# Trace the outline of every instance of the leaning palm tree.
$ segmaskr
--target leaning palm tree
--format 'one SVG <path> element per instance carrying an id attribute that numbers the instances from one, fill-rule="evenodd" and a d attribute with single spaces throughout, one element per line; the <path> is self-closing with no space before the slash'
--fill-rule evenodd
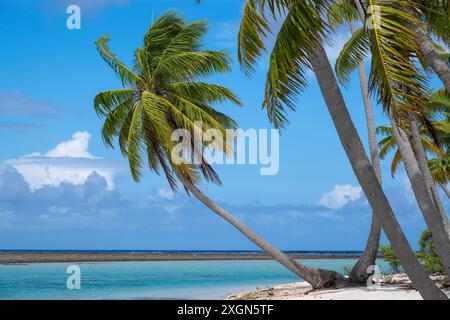
<path id="1" fill-rule="evenodd" d="M 281 22 L 269 60 L 269 69 L 266 82 L 264 106 L 267 111 L 269 119 L 278 127 L 284 127 L 287 122 L 286 108 L 295 109 L 295 97 L 305 88 L 308 82 L 308 70 L 312 69 L 316 77 L 335 127 L 357 178 L 367 198 L 401 262 L 412 281 L 423 297 L 429 299 L 449 299 L 446 295 L 431 281 L 416 258 L 401 228 L 383 191 L 350 116 L 327 56 L 324 46 L 328 33 L 327 25 L 323 19 L 331 1 L 323 0 L 316 1 L 308 0 L 246 0 L 238 39 L 239 43 L 238 59 L 245 73 L 250 74 L 254 69 L 254 65 L 266 49 L 264 39 L 274 30 L 269 21 L 276 20 Z M 402 92 L 396 91 L 394 95 L 398 96 Z M 399 35 L 402 40 L 408 35 Z M 395 43 L 399 39 L 389 39 Z M 404 84 L 411 84 L 408 80 Z"/>
<path id="2" fill-rule="evenodd" d="M 97 48 L 101 56 L 109 66 L 113 68 L 125 88 L 100 93 L 95 97 L 94 106 L 98 114 L 105 119 L 102 131 L 103 138 L 107 146 L 113 147 L 115 137 L 124 156 L 128 157 L 132 177 L 136 181 L 140 181 L 145 158 L 150 170 L 158 173 L 163 171 L 172 189 L 176 190 L 178 183 L 214 212 L 231 224 L 256 245 L 281 264 L 316 288 L 324 287 L 344 283 L 345 279 L 336 272 L 311 268 L 295 261 L 257 235 L 205 195 L 199 188 L 201 177 L 213 183 L 220 184 L 220 179 L 214 170 L 203 157 L 203 149 L 209 147 L 204 144 L 198 146 L 200 129 L 196 123 L 201 121 L 205 130 L 214 129 L 223 135 L 215 137 L 214 148 L 229 155 L 233 150 L 225 138 L 227 129 L 235 127 L 235 121 L 212 108 L 214 103 L 229 101 L 239 105 L 240 101 L 230 90 L 218 85 L 197 81 L 216 72 L 226 72 L 230 70 L 230 61 L 226 52 L 202 50 L 201 41 L 207 30 L 205 20 L 187 24 L 177 13 L 169 12 L 154 21 L 144 38 L 143 46 L 135 51 L 135 60 L 133 68 L 129 68 L 111 53 L 107 45 L 109 38 L 104 36 L 97 41 Z M 174 153 L 175 148 L 171 133 L 178 129 L 187 130 L 191 137 L 188 141 L 183 141 L 185 148 Z M 191 155 L 200 161 L 186 161 Z M 194 146 L 194 153 L 188 152 L 188 146 Z"/>
<path id="3" fill-rule="evenodd" d="M 381 234 L 381 224 L 377 219 L 375 214 L 372 214 L 372 220 L 369 234 L 363 254 L 361 256 L 353 267 L 349 275 L 349 281 L 353 283 L 365 284 L 370 275 L 367 271 L 370 266 L 375 265 L 380 244 Z M 367 77 L 365 69 L 364 62 L 360 62 L 357 68 L 358 70 L 360 85 L 366 118 L 370 157 L 373 168 L 381 185 L 382 185 L 382 176 L 381 172 L 380 159 L 378 155 L 376 131 L 374 110 L 367 83 Z M 357 31 L 354 23 L 360 19 L 357 11 L 354 7 L 350 5 L 344 0 L 340 0 L 333 3 L 330 7 L 328 13 L 328 20 L 331 27 L 335 29 L 344 24 L 348 24 L 352 34 L 355 35 Z M 340 81 L 345 86 L 346 82 Z"/>
<path id="4" fill-rule="evenodd" d="M 421 49 L 421 45 L 416 34 L 417 30 L 416 26 L 422 23 L 413 13 L 420 8 L 416 1 L 408 0 L 397 1 L 377 0 L 364 1 L 366 7 L 360 11 L 370 13 L 370 26 L 365 20 L 365 25 L 352 36 L 338 60 L 336 67 L 338 78 L 346 80 L 350 74 L 364 59 L 370 52 L 371 56 L 371 75 L 369 81 L 370 90 L 377 93 L 379 103 L 383 106 L 385 113 L 389 115 L 394 135 L 416 198 L 424 218 L 433 237 L 446 270 L 450 275 L 450 240 L 448 232 L 446 213 L 429 175 L 424 151 L 421 146 L 415 127 L 426 112 L 429 104 L 428 97 L 427 79 L 417 66 L 417 61 L 421 61 L 422 65 L 426 65 Z M 408 139 L 405 127 L 411 127 L 413 139 Z M 353 1 L 361 7 L 363 2 Z M 418 149 L 416 158 L 414 151 L 414 146 Z"/>

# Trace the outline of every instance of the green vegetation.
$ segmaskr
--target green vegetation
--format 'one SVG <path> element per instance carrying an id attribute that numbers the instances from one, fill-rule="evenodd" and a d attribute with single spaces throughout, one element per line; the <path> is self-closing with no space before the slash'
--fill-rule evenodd
<path id="1" fill-rule="evenodd" d="M 426 271 L 430 273 L 445 273 L 445 269 L 441 262 L 439 257 L 434 242 L 433 244 L 432 235 L 428 230 L 422 232 L 419 243 L 420 251 L 416 255 Z M 403 271 L 399 260 L 393 251 L 390 245 L 382 246 L 381 244 L 380 249 L 382 251 L 381 258 L 388 262 L 393 272 L 397 273 Z"/>

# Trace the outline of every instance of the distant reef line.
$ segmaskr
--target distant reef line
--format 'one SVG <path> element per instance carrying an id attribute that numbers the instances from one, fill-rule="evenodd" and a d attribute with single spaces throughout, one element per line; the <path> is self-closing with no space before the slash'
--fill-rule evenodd
<path id="1" fill-rule="evenodd" d="M 31 252 L 19 251 L 2 251 L 0 254 L 0 264 L 15 264 L 38 263 L 95 262 L 104 262 L 149 261 L 201 261 L 224 260 L 273 260 L 265 254 L 245 253 L 153 253 L 131 252 L 63 252 L 35 251 Z M 292 259 L 355 259 L 359 258 L 359 254 L 323 253 L 310 253 L 306 254 L 302 253 L 287 253 Z"/>

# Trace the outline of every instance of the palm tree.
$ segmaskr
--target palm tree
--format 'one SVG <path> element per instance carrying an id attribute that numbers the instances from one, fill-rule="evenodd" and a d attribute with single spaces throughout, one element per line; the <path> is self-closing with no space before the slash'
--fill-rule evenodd
<path id="1" fill-rule="evenodd" d="M 322 0 L 317 1 L 307 0 L 300 1 L 290 0 L 246 0 L 238 39 L 239 43 L 238 59 L 245 73 L 250 74 L 254 69 L 255 63 L 266 49 L 264 39 L 272 30 L 269 20 L 275 19 L 281 22 L 270 57 L 270 63 L 266 82 L 264 106 L 270 119 L 276 127 L 283 127 L 287 124 L 286 108 L 295 109 L 295 98 L 307 84 L 308 70 L 312 69 L 317 79 L 333 122 L 356 176 L 396 253 L 412 281 L 423 297 L 429 299 L 449 299 L 444 293 L 438 289 L 425 272 L 416 258 L 401 229 L 368 158 L 348 111 L 323 45 L 328 33 L 326 23 L 322 18 L 327 12 L 330 1 Z M 398 96 L 402 92 L 396 91 L 394 95 Z"/>
<path id="2" fill-rule="evenodd" d="M 375 214 L 372 214 L 372 221 L 368 239 L 366 243 L 365 250 L 352 269 L 349 275 L 349 281 L 353 283 L 358 283 L 362 284 L 366 283 L 370 275 L 367 271 L 370 266 L 375 265 L 380 244 L 381 234 L 381 225 Z M 374 111 L 367 83 L 367 77 L 363 61 L 358 66 L 359 79 L 366 117 L 369 142 L 369 147 L 371 162 L 381 186 L 382 184 L 382 176 L 381 172 L 380 159 L 378 155 Z M 359 20 L 359 16 L 357 12 L 353 7 L 348 5 L 345 1 L 341 0 L 333 3 L 328 12 L 328 18 L 331 28 L 336 29 L 343 24 L 347 23 L 352 34 L 355 35 L 357 30 L 354 24 L 354 20 Z"/>
<path id="3" fill-rule="evenodd" d="M 450 138 L 450 98 L 443 90 L 439 90 L 430 96 L 429 112 L 423 123 L 418 126 L 412 126 L 408 135 L 410 140 L 419 138 L 422 143 L 414 142 L 414 151 L 417 158 L 422 154 L 430 154 L 436 157 L 430 160 L 425 157 L 424 161 L 427 163 L 427 169 L 421 168 L 422 172 L 427 171 L 431 182 L 427 183 L 440 185 L 443 191 L 448 195 L 446 185 L 450 179 L 450 171 L 447 164 L 449 154 Z M 381 126 L 377 128 L 377 133 L 384 137 L 379 143 L 380 151 L 380 156 L 383 160 L 391 150 L 395 150 L 391 166 L 391 173 L 393 178 L 402 159 L 395 140 L 393 129 L 387 126 Z M 423 151 L 419 150 L 419 147 L 423 148 Z"/>
<path id="4" fill-rule="evenodd" d="M 394 155 L 391 164 L 390 168 L 392 177 L 394 178 L 397 172 L 398 168 L 402 161 L 400 152 L 399 152 L 393 131 L 393 128 L 388 126 L 378 126 L 377 129 L 377 134 L 383 136 L 382 140 L 378 144 L 380 149 L 379 153 L 380 159 L 385 159 L 390 151 L 394 151 Z M 429 153 L 437 157 L 441 158 L 445 157 L 445 151 L 440 148 L 434 141 L 427 136 L 425 131 L 421 129 L 421 134 L 420 136 L 424 149 Z"/>
<path id="5" fill-rule="evenodd" d="M 426 170 L 426 164 L 423 160 L 425 156 L 423 150 L 418 150 L 419 158 L 415 156 L 412 145 L 405 132 L 405 126 L 415 125 L 416 117 L 426 114 L 428 105 L 428 90 L 426 86 L 426 77 L 417 69 L 416 60 L 422 60 L 419 41 L 416 36 L 416 30 L 411 26 L 421 23 L 416 17 L 409 13 L 418 9 L 416 1 L 380 1 L 372 0 L 367 2 L 368 10 L 361 10 L 364 12 L 372 10 L 371 21 L 371 28 L 362 27 L 352 36 L 337 63 L 337 76 L 345 81 L 354 69 L 371 53 L 371 76 L 369 82 L 370 91 L 377 93 L 378 101 L 389 116 L 400 152 L 417 201 L 426 222 L 433 235 L 436 245 L 439 249 L 440 255 L 448 273 L 450 274 L 450 239 L 447 231 L 446 214 L 438 195 L 431 184 L 427 183 L 427 172 L 420 169 Z"/>
<path id="6" fill-rule="evenodd" d="M 145 156 L 151 171 L 158 173 L 162 170 L 172 188 L 176 190 L 178 180 L 188 193 L 192 194 L 205 205 L 222 218 L 226 220 L 256 245 L 281 264 L 316 288 L 340 284 L 345 282 L 345 278 L 333 271 L 314 269 L 292 260 L 285 254 L 257 235 L 202 192 L 199 187 L 200 178 L 204 177 L 207 181 L 220 184 L 220 179 L 214 170 L 202 156 L 205 145 L 194 155 L 201 158 L 199 165 L 173 158 L 174 143 L 171 139 L 172 132 L 178 129 L 189 130 L 193 140 L 186 143 L 193 145 L 199 129 L 194 122 L 201 121 L 205 129 L 215 129 L 223 133 L 223 140 L 219 139 L 215 141 L 216 150 L 221 150 L 226 154 L 232 153 L 231 146 L 227 144 L 225 130 L 237 126 L 233 120 L 213 108 L 213 103 L 229 101 L 240 105 L 239 99 L 229 90 L 218 85 L 196 81 L 217 72 L 226 72 L 230 70 L 230 61 L 226 52 L 220 51 L 201 50 L 201 41 L 207 30 L 205 21 L 198 21 L 187 25 L 177 13 L 169 12 L 154 21 L 144 38 L 143 46 L 135 51 L 135 60 L 133 68 L 129 68 L 112 54 L 107 45 L 109 38 L 104 36 L 96 42 L 98 51 L 107 64 L 114 70 L 125 88 L 100 93 L 95 97 L 94 106 L 98 114 L 105 119 L 102 134 L 106 145 L 113 147 L 114 138 L 118 137 L 118 143 L 124 156 L 128 157 L 131 173 L 134 180 L 138 182 L 141 178 Z"/>
<path id="7" fill-rule="evenodd" d="M 442 52 L 432 39 L 432 36 L 436 37 L 447 45 L 450 45 L 450 38 L 449 34 L 450 24 L 450 19 L 448 1 L 421 0 L 409 1 L 399 1 L 399 10 L 403 10 L 412 15 L 417 19 L 411 21 L 411 28 L 418 40 L 418 48 L 420 52 L 420 58 L 423 64 L 432 69 L 442 82 L 450 93 L 450 66 L 446 61 L 445 57 L 443 57 Z M 377 8 L 378 1 L 374 0 L 340 0 L 354 5 L 358 12 L 362 21 L 366 21 L 368 12 L 370 13 L 372 8 Z"/>

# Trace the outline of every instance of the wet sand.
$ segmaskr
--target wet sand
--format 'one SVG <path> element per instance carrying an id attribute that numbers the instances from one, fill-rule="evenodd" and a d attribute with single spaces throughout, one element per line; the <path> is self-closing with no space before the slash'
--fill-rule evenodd
<path id="1" fill-rule="evenodd" d="M 129 252 L 126 253 L 102 252 L 13 252 L 0 252 L 0 264 L 14 264 L 37 263 L 89 262 L 106 262 L 129 261 L 192 261 L 215 260 L 272 260 L 269 256 L 262 254 L 256 254 L 238 253 L 234 254 L 198 253 L 135 253 Z M 289 254 L 293 259 L 355 259 L 359 257 L 355 255 L 323 254 Z"/>

